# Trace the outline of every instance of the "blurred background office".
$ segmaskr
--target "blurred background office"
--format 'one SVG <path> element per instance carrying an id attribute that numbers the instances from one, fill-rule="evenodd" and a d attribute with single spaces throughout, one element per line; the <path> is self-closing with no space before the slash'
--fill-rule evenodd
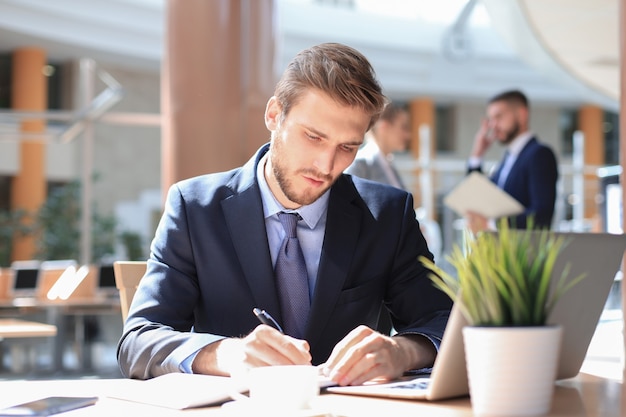
<path id="1" fill-rule="evenodd" d="M 519 88 L 531 99 L 531 129 L 557 153 L 560 174 L 554 230 L 622 232 L 619 144 L 619 95 L 618 0 L 572 0 L 566 3 L 535 0 L 97 0 L 0 0 L 0 254 L 0 267 L 8 268 L 13 261 L 31 259 L 74 259 L 81 265 L 145 259 L 161 210 L 163 192 L 173 182 L 189 176 L 232 168 L 244 162 L 255 148 L 269 139 L 263 120 L 264 105 L 287 61 L 306 46 L 328 41 L 342 42 L 361 50 L 371 61 L 389 98 L 409 111 L 411 136 L 408 149 L 395 155 L 394 163 L 406 188 L 413 192 L 419 216 L 438 225 L 443 255 L 459 240 L 462 221 L 442 204 L 442 199 L 465 173 L 467 156 L 487 99 L 496 92 Z M 98 317 L 97 357 L 107 366 L 115 362 L 110 346 L 122 327 L 118 317 Z M 619 279 L 609 300 L 607 322 L 621 328 L 620 285 Z M 501 157 L 497 148 L 485 156 L 487 169 Z M 77 368 L 71 348 L 65 360 Z M 623 361 L 622 351 L 607 354 Z"/>

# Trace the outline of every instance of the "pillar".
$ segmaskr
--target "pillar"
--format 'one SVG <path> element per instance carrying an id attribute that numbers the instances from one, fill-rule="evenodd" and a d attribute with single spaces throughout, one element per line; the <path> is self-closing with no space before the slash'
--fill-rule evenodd
<path id="1" fill-rule="evenodd" d="M 44 139 L 33 137 L 33 134 L 44 133 L 46 124 L 44 118 L 35 120 L 23 120 L 20 126 L 20 131 L 25 135 L 21 138 L 19 150 L 19 167 L 11 187 L 11 210 L 23 210 L 31 216 L 26 221 L 30 224 L 35 214 L 45 202 L 47 193 L 45 160 L 46 156 L 46 145 Z M 14 111 L 45 111 L 47 106 L 47 81 L 43 71 L 46 64 L 46 56 L 45 51 L 39 48 L 22 48 L 14 51 L 12 57 L 12 81 L 11 106 Z M 36 251 L 36 236 L 15 236 L 13 243 L 12 260 L 18 260 L 34 259 Z"/>
<path id="2" fill-rule="evenodd" d="M 619 39 L 620 73 L 619 77 L 620 81 L 619 132 L 619 144 L 620 162 L 622 169 L 622 174 L 620 180 L 622 187 L 622 208 L 626 199 L 626 182 L 624 179 L 624 173 L 626 173 L 626 6 L 623 2 L 619 2 L 618 11 L 619 9 Z M 622 279 L 622 317 L 623 323 L 626 323 L 626 286 Z M 626 228 L 626 210 L 622 210 L 622 225 Z M 622 384 L 622 402 L 626 397 L 626 384 Z M 626 332 L 622 332 L 624 339 L 624 353 L 626 356 Z M 623 261 L 622 267 L 622 271 L 626 271 L 626 261 Z M 626 381 L 626 366 L 624 370 L 622 381 Z"/>
<path id="3" fill-rule="evenodd" d="M 584 135 L 585 140 L 584 153 L 584 161 L 585 165 L 603 165 L 605 162 L 605 143 L 603 130 L 604 116 L 604 112 L 602 108 L 594 105 L 584 105 L 579 109 L 578 116 L 579 124 L 578 128 Z M 598 223 L 598 210 L 595 196 L 600 192 L 599 187 L 599 182 L 595 175 L 585 175 L 585 195 L 587 197 L 584 203 L 584 213 L 586 219 L 595 219 Z"/>
<path id="4" fill-rule="evenodd" d="M 423 127 L 428 127 L 430 137 L 429 156 L 431 162 L 435 156 L 436 150 L 436 142 L 435 119 L 436 115 L 434 101 L 430 98 L 417 98 L 409 102 L 409 108 L 411 124 L 411 137 L 410 150 L 412 155 L 415 159 L 419 159 L 421 155 L 422 142 L 425 138 L 422 137 Z M 415 181 L 414 189 L 411 190 L 414 196 L 416 206 L 425 206 L 431 208 L 426 215 L 433 220 L 436 217 L 433 209 L 434 205 L 426 200 L 434 202 L 434 195 L 421 195 L 425 188 L 419 186 L 420 181 Z M 414 174 L 416 178 L 421 178 L 422 173 L 418 169 Z M 433 187 L 431 183 L 427 188 L 428 192 L 432 194 Z M 431 173 L 428 177 L 432 183 L 434 177 Z"/>
<path id="5" fill-rule="evenodd" d="M 272 94 L 276 80 L 273 74 L 273 0 L 168 0 L 166 10 L 166 35 L 162 74 L 162 111 L 164 123 L 162 131 L 162 187 L 164 191 L 173 183 L 182 179 L 206 173 L 227 170 L 242 165 L 260 145 L 270 140 L 264 121 L 265 104 Z"/>

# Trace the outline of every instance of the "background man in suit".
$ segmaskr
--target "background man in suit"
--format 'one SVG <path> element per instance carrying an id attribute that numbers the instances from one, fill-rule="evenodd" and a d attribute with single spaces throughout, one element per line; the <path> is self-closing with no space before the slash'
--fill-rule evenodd
<path id="1" fill-rule="evenodd" d="M 525 212 L 509 220 L 510 224 L 517 228 L 526 228 L 529 216 L 533 216 L 534 226 L 538 228 L 550 228 L 554 211 L 556 196 L 556 184 L 558 177 L 557 163 L 553 151 L 547 146 L 539 142 L 533 133 L 529 131 L 529 107 L 527 97 L 520 91 L 512 90 L 497 95 L 489 100 L 486 114 L 476 135 L 468 164 L 468 171 L 481 170 L 483 157 L 488 148 L 496 141 L 505 146 L 506 150 L 503 160 L 491 176 L 492 181 L 522 204 L 525 208 Z M 469 213 L 467 217 L 469 228 L 475 232 L 489 228 L 489 220 L 475 213 Z"/>
<path id="2" fill-rule="evenodd" d="M 407 370 L 432 366 L 451 308 L 451 300 L 431 284 L 428 270 L 417 260 L 420 255 L 432 258 L 416 220 L 411 195 L 401 190 L 342 174 L 353 160 L 365 134 L 378 117 L 386 101 L 370 64 L 359 52 L 342 44 L 322 44 L 300 52 L 286 69 L 266 107 L 265 122 L 272 138 L 241 168 L 182 181 L 170 187 L 163 215 L 153 240 L 147 270 L 134 296 L 118 347 L 118 362 L 124 375 L 135 378 L 149 378 L 169 372 L 189 372 L 230 376 L 256 366 L 320 363 L 324 372 L 340 385 L 357 384 L 376 377 L 395 378 Z M 267 310 L 282 326 L 295 315 L 282 309 L 284 298 L 277 287 L 274 266 L 280 258 L 285 229 L 281 224 L 284 213 L 298 213 L 297 236 L 302 248 L 308 299 L 297 306 L 296 315 L 309 308 L 302 335 L 284 334 L 269 325 L 259 324 L 252 311 L 255 306 Z M 392 313 L 397 334 L 393 338 L 373 331 L 383 301 Z"/>

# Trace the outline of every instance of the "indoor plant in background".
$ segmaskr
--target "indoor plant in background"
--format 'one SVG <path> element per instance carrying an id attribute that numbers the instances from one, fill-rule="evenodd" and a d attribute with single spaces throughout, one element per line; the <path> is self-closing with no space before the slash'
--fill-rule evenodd
<path id="1" fill-rule="evenodd" d="M 455 269 L 457 277 L 450 275 L 426 258 L 420 258 L 424 265 L 435 273 L 430 276 L 435 285 L 450 296 L 458 304 L 470 325 L 463 329 L 471 400 L 474 413 L 479 416 L 535 416 L 547 413 L 550 409 L 561 341 L 561 327 L 547 324 L 549 315 L 561 296 L 583 277 L 569 279 L 567 266 L 558 279 L 552 278 L 555 262 L 566 243 L 563 237 L 547 230 L 511 229 L 504 219 L 499 224 L 498 233 L 483 233 L 466 237 L 463 249 L 455 247 L 448 260 Z"/>

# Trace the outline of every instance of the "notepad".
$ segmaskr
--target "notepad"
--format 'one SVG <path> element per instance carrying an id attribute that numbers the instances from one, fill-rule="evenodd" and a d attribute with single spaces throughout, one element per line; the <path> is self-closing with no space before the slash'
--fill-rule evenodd
<path id="1" fill-rule="evenodd" d="M 115 391 L 108 393 L 108 397 L 157 406 L 181 410 L 190 408 L 214 405 L 220 404 L 231 399 L 231 394 L 245 392 L 246 388 L 238 384 L 234 378 L 196 374 L 176 373 L 170 373 L 147 380 L 125 380 L 123 384 L 119 385 Z"/>
<path id="2" fill-rule="evenodd" d="M 108 397 L 146 404 L 180 410 L 221 404 L 239 396 L 249 390 L 243 379 L 198 374 L 176 373 L 169 373 L 147 380 L 136 380 L 130 379 L 122 381 L 113 391 L 108 393 Z M 335 384 L 329 378 L 320 376 L 319 383 L 321 389 Z"/>
<path id="3" fill-rule="evenodd" d="M 524 211 L 524 207 L 513 197 L 498 187 L 484 175 L 478 172 L 472 172 L 463 179 L 443 200 L 444 204 L 453 210 L 460 216 L 464 216 L 469 212 L 474 212 L 483 216 L 489 219 L 496 219 L 501 217 L 517 215 Z"/>

